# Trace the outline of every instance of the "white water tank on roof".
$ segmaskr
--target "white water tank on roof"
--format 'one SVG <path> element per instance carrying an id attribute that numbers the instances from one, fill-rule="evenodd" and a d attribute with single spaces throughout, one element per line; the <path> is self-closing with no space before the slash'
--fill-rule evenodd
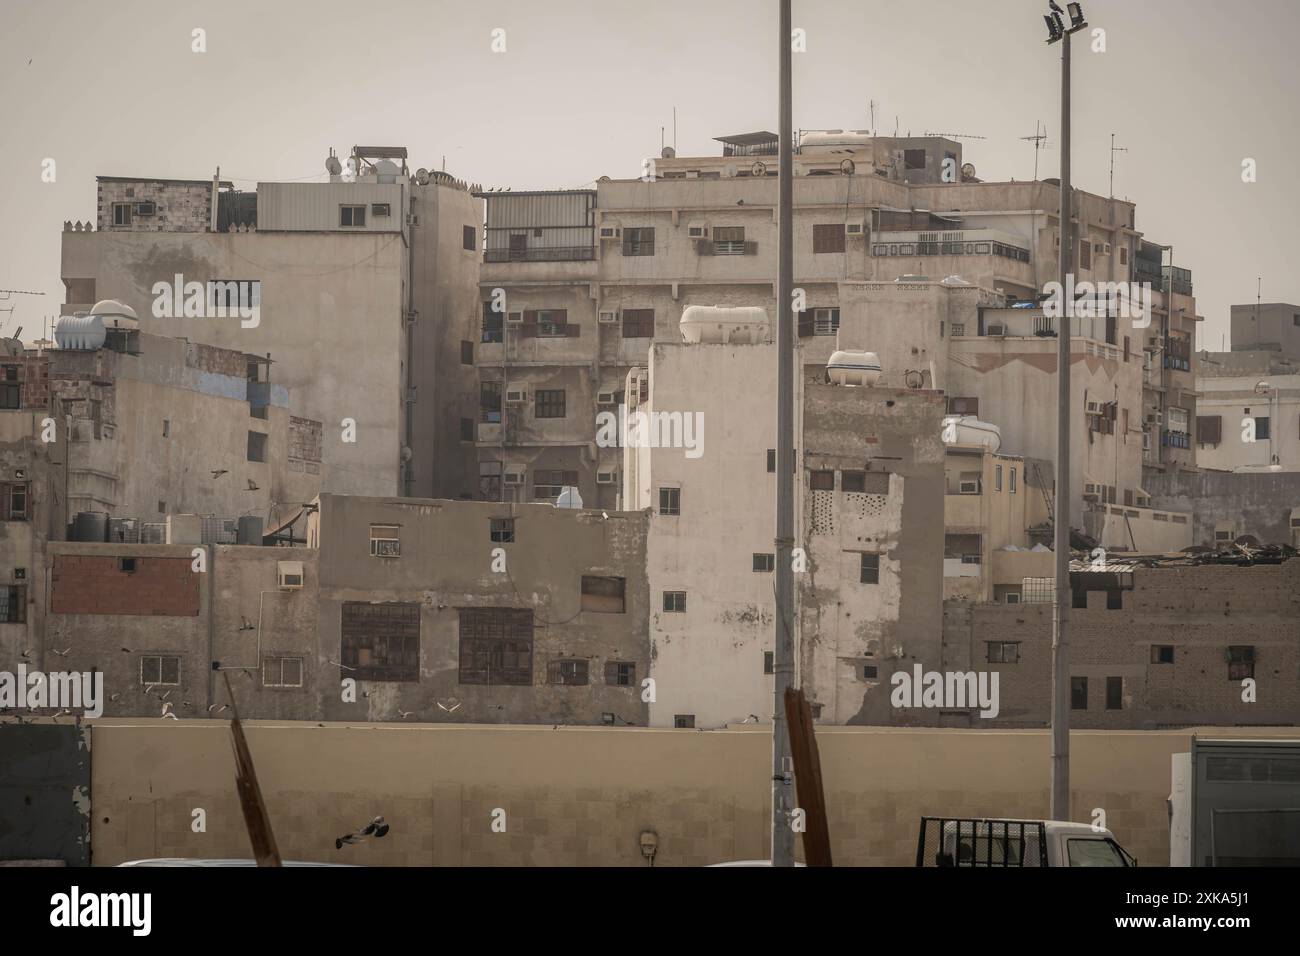
<path id="1" fill-rule="evenodd" d="M 760 307 L 725 307 L 689 306 L 683 312 L 679 325 L 684 342 L 691 344 L 756 344 L 770 340 L 770 321 L 766 310 Z"/>
<path id="2" fill-rule="evenodd" d="M 104 328 L 111 329 L 127 329 L 134 330 L 139 328 L 138 316 L 132 308 L 117 300 L 108 299 L 97 302 L 91 309 L 89 315 L 101 318 Z"/>
<path id="3" fill-rule="evenodd" d="M 799 140 L 800 148 L 819 147 L 862 147 L 872 144 L 873 137 L 869 131 L 835 130 L 804 131 Z"/>
<path id="4" fill-rule="evenodd" d="M 990 452 L 996 454 L 1000 447 L 1000 428 L 995 424 L 982 421 L 974 416 L 954 416 L 946 416 L 943 421 L 942 440 L 948 444 L 975 445 L 984 444 Z"/>
<path id="5" fill-rule="evenodd" d="M 881 365 L 877 354 L 873 352 L 852 350 L 838 350 L 832 354 L 827 366 L 828 377 L 833 384 L 860 387 L 872 387 L 878 382 L 881 372 Z"/>
<path id="6" fill-rule="evenodd" d="M 60 317 L 55 327 L 55 340 L 58 348 L 73 350 L 96 350 L 104 346 L 106 338 L 106 331 L 102 318 L 97 315 L 78 314 Z"/>
<path id="7" fill-rule="evenodd" d="M 556 500 L 555 508 L 579 510 L 583 508 L 583 501 L 580 495 L 578 488 L 573 486 L 563 486 Z"/>

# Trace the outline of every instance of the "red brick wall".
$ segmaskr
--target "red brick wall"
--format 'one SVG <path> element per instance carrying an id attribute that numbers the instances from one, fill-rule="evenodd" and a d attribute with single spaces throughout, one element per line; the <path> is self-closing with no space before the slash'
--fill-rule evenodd
<path id="1" fill-rule="evenodd" d="M 51 610 L 56 614 L 197 616 L 200 611 L 199 574 L 192 572 L 190 558 L 136 557 L 134 572 L 120 571 L 118 556 L 61 555 L 55 555 L 51 579 Z"/>

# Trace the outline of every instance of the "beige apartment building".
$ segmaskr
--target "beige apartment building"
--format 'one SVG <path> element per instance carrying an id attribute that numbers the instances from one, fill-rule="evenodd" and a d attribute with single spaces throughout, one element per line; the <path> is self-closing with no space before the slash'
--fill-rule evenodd
<path id="1" fill-rule="evenodd" d="M 481 207 L 466 185 L 443 173 L 411 175 L 403 147 L 355 147 L 346 173 L 331 153 L 328 183 L 259 183 L 255 192 L 241 192 L 219 179 L 189 181 L 99 176 L 99 203 L 93 223 L 65 223 L 61 269 L 68 295 L 63 315 L 87 311 L 95 301 L 112 297 L 135 310 L 143 331 L 260 356 L 257 385 L 292 389 L 305 415 L 322 423 L 321 486 L 340 493 L 469 496 L 476 478 L 464 422 L 472 420 L 475 382 L 472 372 Z M 256 316 L 238 314 L 240 303 L 255 306 Z"/>
<path id="2" fill-rule="evenodd" d="M 774 308 L 777 140 L 773 133 L 720 137 L 721 156 L 647 159 L 639 179 L 601 179 L 594 190 L 487 194 L 487 234 L 481 285 L 483 342 L 477 353 L 481 397 L 476 434 L 483 499 L 552 499 L 566 485 L 577 485 L 585 503 L 614 508 L 621 492 L 618 456 L 594 443 L 597 413 L 619 407 L 628 369 L 645 365 L 651 345 L 678 340 L 677 321 L 690 305 Z M 867 349 L 881 356 L 883 385 L 943 389 L 954 409 L 976 409 L 1004 430 L 1007 453 L 1047 459 L 1054 458 L 1054 328 L 1042 313 L 988 312 L 1037 298 L 1057 275 L 1059 187 L 1053 182 L 984 183 L 962 162 L 959 143 L 934 137 L 903 141 L 842 130 L 803 134 L 795 154 L 795 282 L 804 306 L 799 322 L 805 362 L 824 362 L 836 348 Z M 1175 268 L 1167 295 L 1159 248 L 1141 240 L 1132 203 L 1077 192 L 1077 283 L 1153 282 L 1150 308 L 1143 320 L 1116 314 L 1075 322 L 1079 445 L 1071 487 L 1075 515 L 1094 507 L 1140 508 L 1146 501 L 1141 469 L 1193 466 L 1189 422 L 1196 418 L 1190 343 L 1196 319 L 1188 272 Z"/>

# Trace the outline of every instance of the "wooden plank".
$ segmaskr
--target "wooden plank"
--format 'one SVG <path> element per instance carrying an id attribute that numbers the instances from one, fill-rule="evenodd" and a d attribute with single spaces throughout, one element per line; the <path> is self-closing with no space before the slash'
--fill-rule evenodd
<path id="1" fill-rule="evenodd" d="M 833 866 L 822 777 L 811 709 L 802 690 L 788 687 L 785 692 L 785 708 L 795 775 L 798 806 L 804 811 L 806 828 L 802 835 L 806 865 L 811 866 Z"/>

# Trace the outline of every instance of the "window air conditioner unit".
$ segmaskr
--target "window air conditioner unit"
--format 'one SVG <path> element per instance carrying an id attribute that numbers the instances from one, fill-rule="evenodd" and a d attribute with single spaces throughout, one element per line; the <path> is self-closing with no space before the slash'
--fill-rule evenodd
<path id="1" fill-rule="evenodd" d="M 960 493 L 966 495 L 975 495 L 980 494 L 980 482 L 977 478 L 973 480 L 962 480 L 960 483 Z"/>
<path id="2" fill-rule="evenodd" d="M 707 237 L 708 233 L 708 225 L 695 225 L 688 227 L 688 238 L 695 239 L 702 239 Z"/>
<path id="3" fill-rule="evenodd" d="M 419 216 L 416 214 L 407 214 L 405 217 L 405 223 L 409 226 L 419 226 Z"/>
<path id="4" fill-rule="evenodd" d="M 526 404 L 528 399 L 527 389 L 523 387 L 512 387 L 506 389 L 505 400 L 507 404 Z"/>
<path id="5" fill-rule="evenodd" d="M 603 391 L 597 393 L 597 401 L 598 405 L 611 405 L 615 404 L 615 391 Z"/>
<path id="6" fill-rule="evenodd" d="M 611 240 L 620 238 L 622 230 L 618 227 L 608 226 L 602 226 L 600 229 L 600 238 L 603 240 Z"/>
<path id="7" fill-rule="evenodd" d="M 1021 594 L 1017 592 L 1007 592 L 1004 597 L 1004 603 L 1008 605 L 1021 603 Z"/>
<path id="8" fill-rule="evenodd" d="M 1103 414 L 1102 403 L 1095 401 L 1088 401 L 1086 404 L 1086 414 L 1090 416 L 1096 415 L 1099 416 Z"/>
<path id="9" fill-rule="evenodd" d="M 303 567 L 303 562 L 297 561 L 278 561 L 277 565 L 278 573 L 278 589 L 283 590 L 291 590 L 302 589 L 304 580 Z"/>
<path id="10" fill-rule="evenodd" d="M 616 482 L 617 472 L 611 471 L 597 471 L 597 484 L 613 484 Z"/>
<path id="11" fill-rule="evenodd" d="M 1005 326 L 998 324 L 987 326 L 987 336 L 1005 336 Z"/>
<path id="12" fill-rule="evenodd" d="M 598 317 L 599 324 L 615 324 L 618 322 L 619 314 L 617 311 L 600 311 Z"/>
<path id="13" fill-rule="evenodd" d="M 1098 483 L 1086 482 L 1084 488 L 1084 492 L 1083 496 L 1084 500 L 1095 501 L 1099 501 L 1102 493 L 1102 485 Z"/>
<path id="14" fill-rule="evenodd" d="M 1109 243 L 1104 243 L 1102 249 L 1103 247 L 1103 254 L 1108 256 L 1112 254 L 1112 245 Z"/>
<path id="15" fill-rule="evenodd" d="M 525 484 L 525 472 L 522 470 L 510 470 L 508 469 L 504 471 L 504 484 L 511 486 L 518 486 Z"/>
<path id="16" fill-rule="evenodd" d="M 863 237 L 865 233 L 864 228 L 864 224 L 859 222 L 846 223 L 845 230 L 846 236 L 851 237 Z"/>
<path id="17" fill-rule="evenodd" d="M 506 322 L 513 324 L 523 324 L 523 311 L 518 311 L 516 312 L 508 312 L 506 316 Z"/>

